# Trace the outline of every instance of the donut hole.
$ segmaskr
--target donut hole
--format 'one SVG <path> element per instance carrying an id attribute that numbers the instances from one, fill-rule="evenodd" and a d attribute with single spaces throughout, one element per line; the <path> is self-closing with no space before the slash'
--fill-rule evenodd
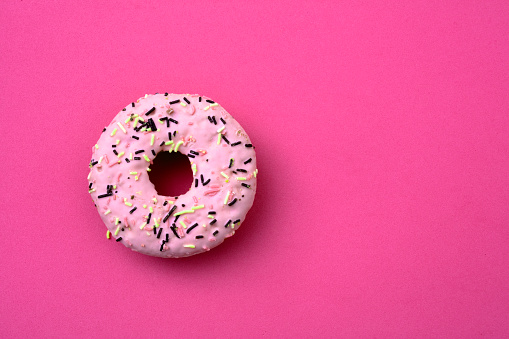
<path id="1" fill-rule="evenodd" d="M 150 165 L 149 179 L 153 184 L 158 194 L 164 196 L 175 197 L 186 193 L 191 188 L 193 181 L 193 176 L 190 162 L 187 156 L 179 152 L 159 152 L 156 156 L 151 167 Z"/>

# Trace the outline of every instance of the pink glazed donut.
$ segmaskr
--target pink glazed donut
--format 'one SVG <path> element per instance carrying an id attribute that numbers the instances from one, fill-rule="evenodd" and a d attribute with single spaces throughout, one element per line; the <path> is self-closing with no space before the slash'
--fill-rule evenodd
<path id="1" fill-rule="evenodd" d="M 98 211 L 108 230 L 106 236 L 114 239 L 135 251 L 152 256 L 174 258 L 189 256 L 207 251 L 223 242 L 225 238 L 232 236 L 243 221 L 253 203 L 256 191 L 256 154 L 248 136 L 240 124 L 217 103 L 208 98 L 197 95 L 181 95 L 165 93 L 145 96 L 130 104 L 119 112 L 108 127 L 103 130 L 98 142 L 92 149 L 89 178 L 89 191 Z M 158 153 L 165 152 L 181 152 L 189 157 L 193 173 L 193 184 L 187 193 L 177 197 L 159 195 L 149 178 L 150 165 Z"/>

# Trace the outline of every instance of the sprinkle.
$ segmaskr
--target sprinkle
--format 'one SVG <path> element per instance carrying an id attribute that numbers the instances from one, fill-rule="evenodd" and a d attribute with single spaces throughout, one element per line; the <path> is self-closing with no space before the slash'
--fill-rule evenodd
<path id="1" fill-rule="evenodd" d="M 135 181 L 138 181 L 139 177 L 140 176 L 135 176 Z"/>
<path id="2" fill-rule="evenodd" d="M 196 167 L 196 163 L 195 165 L 193 162 L 192 167 L 193 176 L 196 175 L 196 170 L 197 172 Z"/>
<path id="3" fill-rule="evenodd" d="M 152 107 L 151 109 L 147 111 L 148 112 L 144 114 L 147 116 L 154 112 L 155 111 L 155 107 Z"/>
<path id="4" fill-rule="evenodd" d="M 153 213 L 153 209 L 152 206 L 149 206 L 149 209 L 150 213 Z"/>
<path id="5" fill-rule="evenodd" d="M 185 248 L 193 248 L 194 250 L 195 246 L 195 245 L 190 244 L 188 245 L 184 245 Z"/>
<path id="6" fill-rule="evenodd" d="M 177 152 L 180 145 L 182 145 L 184 142 L 182 140 L 178 142 L 175 147 L 175 152 Z"/>
<path id="7" fill-rule="evenodd" d="M 258 171 L 258 169 L 257 169 L 253 172 L 253 176 L 256 178 Z"/>
<path id="8" fill-rule="evenodd" d="M 122 237 L 120 237 L 116 239 L 116 242 L 118 242 L 122 240 Z"/>
<path id="9" fill-rule="evenodd" d="M 247 184 L 243 183 L 241 183 L 241 185 L 247 188 L 251 188 L 251 186 Z"/>
<path id="10" fill-rule="evenodd" d="M 151 213 L 149 213 L 147 217 L 147 224 L 149 224 L 151 219 Z"/>
<path id="11" fill-rule="evenodd" d="M 208 214 L 216 214 L 216 212 L 214 211 L 209 211 Z"/>
<path id="12" fill-rule="evenodd" d="M 108 229 L 106 235 L 107 239 L 110 239 L 110 235 L 111 233 Z"/>
<path id="13" fill-rule="evenodd" d="M 204 112 L 205 111 L 209 109 L 210 107 L 210 105 L 203 108 Z"/>
<path id="14" fill-rule="evenodd" d="M 213 103 L 209 105 L 212 107 L 217 106 L 218 106 L 218 103 Z"/>
<path id="15" fill-rule="evenodd" d="M 240 222 L 242 220 L 238 219 L 234 221 L 234 224 L 236 224 Z"/>
<path id="16" fill-rule="evenodd" d="M 150 162 L 150 160 L 146 154 L 143 155 L 144 157 L 147 162 Z"/>
<path id="17" fill-rule="evenodd" d="M 119 219 L 117 216 L 115 220 L 115 225 L 118 225 L 119 223 Z"/>
<path id="18" fill-rule="evenodd" d="M 145 227 L 147 223 L 145 222 L 143 222 L 140 226 L 140 230 L 141 230 Z"/>
<path id="19" fill-rule="evenodd" d="M 168 213 L 163 219 L 163 223 L 167 221 L 170 216 L 175 210 L 177 207 L 175 204 Z"/>
<path id="20" fill-rule="evenodd" d="M 147 208 L 147 205 L 145 204 L 141 205 L 144 207 L 142 208 Z"/>
<path id="21" fill-rule="evenodd" d="M 237 198 L 235 198 L 227 205 L 231 206 L 235 204 L 237 200 Z"/>
<path id="22" fill-rule="evenodd" d="M 189 234 L 191 230 L 198 226 L 198 223 L 196 223 L 194 224 L 187 229 L 186 233 Z"/>
<path id="23" fill-rule="evenodd" d="M 183 97 L 183 100 L 186 101 L 187 104 L 190 104 L 190 101 L 185 97 Z"/>
<path id="24" fill-rule="evenodd" d="M 235 146 L 241 144 L 241 143 L 239 140 L 238 142 L 232 143 L 231 146 Z"/>
<path id="25" fill-rule="evenodd" d="M 188 227 L 187 226 L 183 221 L 182 219 L 179 223 L 181 224 L 184 229 Z"/>
<path id="26" fill-rule="evenodd" d="M 199 235 L 195 237 L 195 239 L 199 239 L 203 238 L 203 235 Z"/>
<path id="27" fill-rule="evenodd" d="M 135 175 L 138 173 L 136 172 L 131 171 L 130 173 L 131 175 Z"/>
<path id="28" fill-rule="evenodd" d="M 230 191 L 228 191 L 226 197 L 224 201 L 224 205 L 226 205 L 228 201 L 230 193 Z"/>
<path id="29" fill-rule="evenodd" d="M 202 101 L 202 97 L 200 96 L 199 98 L 199 102 L 201 102 Z"/>
<path id="30" fill-rule="evenodd" d="M 190 149 L 190 153 L 191 153 L 198 156 L 200 154 L 198 152 L 191 150 Z"/>
<path id="31" fill-rule="evenodd" d="M 139 140 L 139 137 L 137 136 L 133 136 L 131 137 L 137 140 Z"/>
<path id="32" fill-rule="evenodd" d="M 126 153 L 122 151 L 122 152 L 117 155 L 118 158 L 122 157 L 122 156 Z"/>
<path id="33" fill-rule="evenodd" d="M 251 162 L 252 160 L 252 158 L 250 158 L 243 163 L 246 164 L 247 164 Z"/>
<path id="34" fill-rule="evenodd" d="M 115 229 L 114 235 L 117 236 L 120 230 L 120 226 L 121 225 L 117 226 L 116 231 Z"/>
<path id="35" fill-rule="evenodd" d="M 117 155 L 118 158 L 118 154 L 117 150 L 113 149 L 113 153 L 116 155 Z"/>
<path id="36" fill-rule="evenodd" d="M 227 179 L 229 179 L 229 176 L 223 172 L 220 172 L 221 175 Z"/>
<path id="37" fill-rule="evenodd" d="M 177 232 L 176 229 L 176 227 L 174 223 L 173 226 L 170 227 L 170 228 L 176 237 L 180 239 L 180 237 Z"/>
<path id="38" fill-rule="evenodd" d="M 221 136 L 227 144 L 230 144 L 229 140 L 227 139 L 225 135 L 221 134 Z"/>
<path id="39" fill-rule="evenodd" d="M 248 172 L 244 169 L 236 169 L 236 171 L 246 173 Z"/>
<path id="40" fill-rule="evenodd" d="M 137 208 L 138 207 L 134 207 L 133 209 L 128 212 L 131 214 L 137 209 Z"/>
<path id="41" fill-rule="evenodd" d="M 180 104 L 181 106 L 186 107 L 187 106 L 186 103 L 180 102 Z"/>
<path id="42" fill-rule="evenodd" d="M 133 157 L 134 160 L 141 160 L 141 157 Z"/>
<path id="43" fill-rule="evenodd" d="M 152 199 L 154 202 L 155 203 L 157 203 L 157 199 L 155 197 Z"/>
<path id="44" fill-rule="evenodd" d="M 210 222 L 210 225 L 212 225 L 216 223 L 217 221 L 218 220 L 214 219 Z"/>
<path id="45" fill-rule="evenodd" d="M 150 145 L 152 145 L 150 146 L 154 145 L 155 134 L 152 134 L 151 139 Z"/>
<path id="46" fill-rule="evenodd" d="M 132 107 L 135 107 L 135 103 L 133 101 L 132 103 Z"/>
<path id="47" fill-rule="evenodd" d="M 111 213 L 111 210 L 107 210 L 104 214 L 105 215 L 109 215 L 107 214 Z"/>
<path id="48" fill-rule="evenodd" d="M 213 123 L 216 125 L 217 125 L 217 120 L 216 122 L 215 116 L 212 116 Z"/>
<path id="49" fill-rule="evenodd" d="M 121 142 L 120 141 L 118 138 L 116 141 L 116 145 L 117 145 Z"/>
<path id="50" fill-rule="evenodd" d="M 100 195 L 99 194 L 98 199 L 103 198 L 114 195 L 111 193 L 105 193 L 107 194 Z"/>
<path id="51" fill-rule="evenodd" d="M 171 140 L 164 143 L 166 145 L 171 145 L 175 143 Z"/>
<path id="52" fill-rule="evenodd" d="M 160 238 L 162 232 L 162 228 L 160 228 L 157 235 L 157 238 Z"/>
<path id="53" fill-rule="evenodd" d="M 245 147 L 249 148 L 253 147 L 252 144 L 245 144 Z"/>
<path id="54" fill-rule="evenodd" d="M 168 104 L 172 105 L 170 104 L 175 104 L 180 102 L 180 100 L 175 100 L 173 101 L 172 101 Z"/>
<path id="55" fill-rule="evenodd" d="M 218 134 L 217 145 L 219 145 L 221 140 L 221 134 Z"/>
<path id="56" fill-rule="evenodd" d="M 223 124 L 226 124 L 225 120 L 221 117 L 220 119 Z"/>
<path id="57" fill-rule="evenodd" d="M 194 213 L 194 210 L 192 209 L 190 210 L 185 210 L 175 213 L 174 216 L 178 216 L 184 214 L 190 213 Z"/>
<path id="58" fill-rule="evenodd" d="M 234 158 L 231 158 L 230 161 L 229 168 L 231 168 L 233 166 L 234 162 Z"/>
<path id="59" fill-rule="evenodd" d="M 127 201 L 125 201 L 125 205 L 131 207 L 133 206 L 133 204 Z"/>
<path id="60" fill-rule="evenodd" d="M 217 230 L 215 231 L 214 231 L 213 235 L 215 236 L 220 232 Z"/>
<path id="61" fill-rule="evenodd" d="M 111 136 L 113 137 L 116 133 L 117 129 L 118 128 L 114 128 L 110 135 Z"/>
<path id="62" fill-rule="evenodd" d="M 211 219 L 214 219 L 214 216 L 210 215 L 206 216 Z"/>
<path id="63" fill-rule="evenodd" d="M 239 181 L 244 181 L 248 179 L 245 177 L 237 177 L 235 178 Z"/>
<path id="64" fill-rule="evenodd" d="M 178 124 L 178 121 L 175 120 L 171 118 L 169 118 L 168 121 L 170 121 L 176 124 Z"/>
<path id="65" fill-rule="evenodd" d="M 231 220 L 229 220 L 225 225 L 224 227 L 226 228 L 231 224 Z"/>
<path id="66" fill-rule="evenodd" d="M 168 95 L 167 91 L 164 95 L 164 96 L 168 96 Z"/>
<path id="67" fill-rule="evenodd" d="M 201 209 L 205 207 L 205 205 L 200 205 L 198 206 L 193 206 L 192 209 L 193 210 Z"/>
<path id="68" fill-rule="evenodd" d="M 195 184 L 195 187 L 198 187 L 198 179 L 196 179 L 194 180 Z"/>
<path id="69" fill-rule="evenodd" d="M 127 133 L 127 132 L 123 125 L 122 126 L 121 122 L 117 122 L 117 124 L 126 135 Z"/>
<path id="70" fill-rule="evenodd" d="M 217 130 L 217 133 L 221 133 L 225 128 L 225 126 L 222 127 Z"/>
<path id="71" fill-rule="evenodd" d="M 133 155 L 131 152 L 129 158 L 131 160 L 133 159 Z"/>

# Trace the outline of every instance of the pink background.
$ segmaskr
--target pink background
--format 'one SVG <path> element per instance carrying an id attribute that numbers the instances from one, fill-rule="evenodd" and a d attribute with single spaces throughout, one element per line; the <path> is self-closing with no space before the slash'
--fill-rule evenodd
<path id="1" fill-rule="evenodd" d="M 3 1 L 0 6 L 0 106 L 2 111 L 1 234 L 0 241 L 0 336 L 5 337 L 321 337 L 509 337 L 509 1 L 389 1 L 353 3 L 292 1 L 276 3 L 242 4 L 238 2 L 180 1 L 168 6 L 155 2 Z M 103 128 L 123 106 L 148 92 L 202 93 L 220 102 L 245 127 L 257 149 L 259 174 L 258 195 L 245 223 L 235 236 L 207 254 L 180 260 L 166 260 L 139 255 L 104 237 L 106 231 L 87 192 L 87 177 L 91 150 Z"/>

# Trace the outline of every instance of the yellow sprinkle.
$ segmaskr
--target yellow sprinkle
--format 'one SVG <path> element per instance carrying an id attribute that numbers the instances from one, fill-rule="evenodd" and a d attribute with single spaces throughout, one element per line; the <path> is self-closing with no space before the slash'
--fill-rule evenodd
<path id="1" fill-rule="evenodd" d="M 217 145 L 221 144 L 220 143 L 221 139 L 221 134 L 220 133 L 218 134 Z"/>
<path id="2" fill-rule="evenodd" d="M 131 160 L 133 159 L 133 155 L 131 152 L 129 158 Z"/>
<path id="3" fill-rule="evenodd" d="M 193 210 L 201 209 L 205 207 L 205 205 L 200 205 L 198 206 L 193 206 L 192 209 Z"/>
<path id="4" fill-rule="evenodd" d="M 121 122 L 117 122 L 117 124 L 126 135 L 127 133 L 127 132 L 123 125 L 122 126 Z"/>
<path id="5" fill-rule="evenodd" d="M 170 153 L 174 152 L 173 151 L 173 149 L 174 145 L 172 144 L 168 151 Z"/>
<path id="6" fill-rule="evenodd" d="M 114 233 L 115 236 L 117 236 L 120 230 L 120 226 L 117 226 L 117 228 Z"/>
<path id="7" fill-rule="evenodd" d="M 138 173 L 134 171 L 131 171 L 130 173 L 131 175 L 135 175 Z"/>
<path id="8" fill-rule="evenodd" d="M 89 180 L 91 175 L 91 173 L 90 171 L 87 177 L 87 180 Z"/>
<path id="9" fill-rule="evenodd" d="M 173 143 L 173 142 L 171 139 L 170 141 L 167 141 L 166 140 L 165 145 L 172 145 Z"/>
<path id="10" fill-rule="evenodd" d="M 226 197 L 224 201 L 224 205 L 226 205 L 228 201 L 230 193 L 230 191 L 228 191 Z"/>
<path id="11" fill-rule="evenodd" d="M 126 205 L 130 207 L 134 206 L 133 205 L 132 203 L 126 201 L 125 204 Z"/>
<path id="12" fill-rule="evenodd" d="M 221 128 L 217 130 L 217 133 L 221 133 L 225 128 L 225 126 L 221 127 Z"/>
<path id="13" fill-rule="evenodd" d="M 94 187 L 93 189 L 91 189 L 90 188 L 89 193 L 95 192 L 96 191 Z"/>
<path id="14" fill-rule="evenodd" d="M 133 126 L 135 129 L 137 125 L 140 118 L 138 117 L 136 117 L 134 122 Z"/>
<path id="15" fill-rule="evenodd" d="M 173 214 L 174 216 L 178 216 L 184 214 L 190 213 L 194 213 L 194 210 L 192 209 L 190 210 L 184 210 Z"/>
<path id="16" fill-rule="evenodd" d="M 146 232 L 147 236 L 151 236 L 151 233 L 150 232 Z"/>
<path id="17" fill-rule="evenodd" d="M 131 119 L 131 117 L 128 117 L 125 121 L 126 125 Z"/>
<path id="18" fill-rule="evenodd" d="M 225 172 L 220 172 L 221 175 L 227 179 L 229 179 L 229 176 L 224 173 Z"/>
<path id="19" fill-rule="evenodd" d="M 165 120 L 158 119 L 158 121 L 162 124 L 166 123 L 163 121 Z"/>
<path id="20" fill-rule="evenodd" d="M 106 235 L 107 239 L 110 239 L 110 235 L 111 233 L 108 229 Z"/>
<path id="21" fill-rule="evenodd" d="M 143 208 L 147 208 L 147 205 L 145 204 L 143 204 Z"/>
<path id="22" fill-rule="evenodd" d="M 119 223 L 119 219 L 117 216 L 115 220 L 115 225 L 118 225 Z"/>
<path id="23" fill-rule="evenodd" d="M 189 244 L 191 245 L 184 245 L 185 248 L 195 248 L 195 245 Z"/>
<path id="24" fill-rule="evenodd" d="M 143 122 L 145 121 L 144 118 L 143 119 L 140 115 L 139 118 L 139 120 Z"/>
<path id="25" fill-rule="evenodd" d="M 144 222 L 140 225 L 140 229 L 142 229 L 146 226 L 146 222 Z"/>
<path id="26" fill-rule="evenodd" d="M 122 151 L 122 152 L 117 155 L 118 159 L 119 158 L 125 154 L 126 153 Z"/>
<path id="27" fill-rule="evenodd" d="M 153 209 L 151 205 L 149 208 L 150 213 L 153 213 Z"/>
<path id="28" fill-rule="evenodd" d="M 210 108 L 210 104 L 209 106 L 207 106 L 203 108 L 205 111 L 209 109 Z"/>
<path id="29" fill-rule="evenodd" d="M 110 135 L 113 136 L 116 134 L 117 128 L 114 128 Z"/>
<path id="30" fill-rule="evenodd" d="M 214 219 L 214 216 L 212 215 L 208 215 L 208 218 L 213 219 Z"/>
<path id="31" fill-rule="evenodd" d="M 256 178 L 258 171 L 258 169 L 257 169 L 253 172 L 253 176 Z"/>
<path id="32" fill-rule="evenodd" d="M 151 146 L 154 145 L 154 140 L 155 136 L 156 135 L 152 134 L 151 139 L 151 143 L 150 144 Z"/>
<path id="33" fill-rule="evenodd" d="M 148 171 L 146 172 L 150 172 L 151 170 L 149 166 L 146 170 Z"/>
<path id="34" fill-rule="evenodd" d="M 146 154 L 144 154 L 144 157 L 147 162 L 150 162 L 150 160 Z"/>
<path id="35" fill-rule="evenodd" d="M 184 142 L 182 140 L 178 142 L 175 147 L 175 152 L 177 152 L 180 145 L 182 145 Z"/>
<path id="36" fill-rule="evenodd" d="M 159 224 L 157 219 L 154 219 L 154 223 L 156 228 L 159 227 L 160 224 Z"/>
<path id="37" fill-rule="evenodd" d="M 212 107 L 217 106 L 218 106 L 218 103 L 214 103 L 209 105 Z"/>
<path id="38" fill-rule="evenodd" d="M 157 199 L 155 198 L 151 199 L 155 202 L 153 203 L 157 203 Z"/>
<path id="39" fill-rule="evenodd" d="M 139 177 L 137 176 L 135 176 L 135 181 L 138 181 Z"/>
<path id="40" fill-rule="evenodd" d="M 95 144 L 95 148 L 98 149 L 99 149 L 99 148 L 98 144 Z"/>
<path id="41" fill-rule="evenodd" d="M 112 187 L 115 189 L 118 187 L 115 185 Z"/>
<path id="42" fill-rule="evenodd" d="M 187 227 L 187 225 L 181 220 L 180 219 L 180 223 L 185 230 Z"/>
<path id="43" fill-rule="evenodd" d="M 192 166 L 193 176 L 196 175 L 196 170 L 197 172 L 196 166 L 197 165 L 193 163 Z"/>
<path id="44" fill-rule="evenodd" d="M 147 130 L 146 127 L 144 127 L 140 129 L 141 132 L 145 132 Z"/>
<path id="45" fill-rule="evenodd" d="M 187 103 L 182 102 L 179 103 L 184 107 L 188 106 L 185 104 Z"/>
<path id="46" fill-rule="evenodd" d="M 148 96 L 148 94 L 145 94 L 144 98 L 146 99 Z"/>
<path id="47" fill-rule="evenodd" d="M 235 178 L 239 181 L 244 181 L 248 179 L 245 177 L 237 177 Z"/>
<path id="48" fill-rule="evenodd" d="M 116 145 L 118 145 L 120 143 L 120 139 L 117 139 L 116 141 Z"/>

